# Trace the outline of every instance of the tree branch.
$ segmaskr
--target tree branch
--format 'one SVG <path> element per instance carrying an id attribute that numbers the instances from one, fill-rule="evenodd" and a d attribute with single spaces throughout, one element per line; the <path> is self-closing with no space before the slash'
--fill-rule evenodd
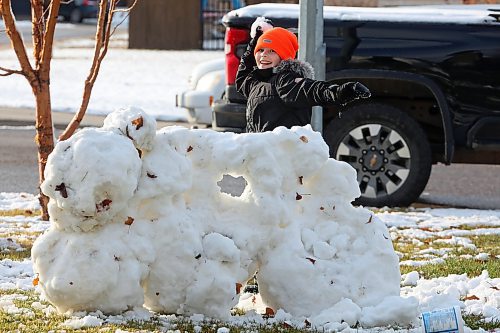
<path id="1" fill-rule="evenodd" d="M 47 24 L 44 36 L 39 65 L 40 79 L 49 81 L 50 65 L 52 54 L 52 49 L 55 31 L 60 4 L 61 0 L 51 0 L 49 7 L 49 11 Z"/>
<path id="2" fill-rule="evenodd" d="M 101 1 L 99 7 L 99 14 L 96 35 L 93 61 L 88 75 L 85 82 L 82 100 L 79 110 L 72 119 L 64 131 L 59 137 L 60 142 L 61 141 L 68 139 L 76 130 L 79 126 L 88 107 L 91 95 L 92 89 L 97 78 L 101 63 L 107 51 L 109 43 L 110 29 L 113 17 L 113 11 L 115 8 L 118 0 L 111 0 L 109 11 L 107 10 L 107 1 Z M 109 12 L 109 17 L 106 25 L 106 12 Z"/>
<path id="3" fill-rule="evenodd" d="M 134 3 L 129 7 L 125 9 L 117 9 L 113 10 L 113 14 L 117 12 L 126 12 L 127 14 L 127 15 L 123 17 L 121 21 L 113 27 L 113 31 L 111 32 L 110 36 L 113 36 L 118 27 L 122 25 L 125 20 L 129 17 L 130 13 L 130 12 L 136 5 L 138 1 L 139 0 L 134 0 Z"/>
<path id="4" fill-rule="evenodd" d="M 12 47 L 15 52 L 20 64 L 22 73 L 29 81 L 31 86 L 35 88 L 37 79 L 36 74 L 31 65 L 28 57 L 24 43 L 20 34 L 16 27 L 15 20 L 12 13 L 10 0 L 0 0 L 0 11 L 2 15 L 6 29 L 7 34 L 10 38 Z M 10 71 L 13 75 L 16 71 Z M 5 71 L 9 74 L 9 70 Z"/>
<path id="5" fill-rule="evenodd" d="M 116 9 L 112 12 L 130 12 L 136 5 L 138 1 L 139 0 L 134 0 L 133 4 L 130 7 L 121 9 Z"/>
<path id="6" fill-rule="evenodd" d="M 32 12 L 32 31 L 33 49 L 33 53 L 35 61 L 35 68 L 39 69 L 43 44 L 43 40 L 45 29 L 44 11 L 43 4 L 43 0 L 30 0 L 31 4 Z"/>
<path id="7" fill-rule="evenodd" d="M 0 66 L 0 71 L 2 71 L 5 73 L 0 73 L 0 76 L 7 76 L 15 74 L 17 74 L 25 76 L 25 74 L 24 72 L 20 70 L 16 70 L 5 68 Z"/>

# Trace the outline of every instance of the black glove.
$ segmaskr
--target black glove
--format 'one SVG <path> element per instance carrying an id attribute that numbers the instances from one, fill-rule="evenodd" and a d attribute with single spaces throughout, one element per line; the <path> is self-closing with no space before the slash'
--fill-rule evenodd
<path id="1" fill-rule="evenodd" d="M 370 90 L 365 86 L 359 82 L 348 82 L 341 85 L 332 85 L 328 87 L 333 98 L 333 101 L 343 106 L 358 99 L 363 98 L 363 99 L 371 97 Z"/>
<path id="2" fill-rule="evenodd" d="M 254 56 L 254 52 L 257 42 L 258 38 L 263 34 L 261 27 L 257 27 L 257 28 L 255 32 L 255 37 L 250 40 L 245 51 L 241 57 L 239 67 L 238 66 L 238 71 L 243 71 L 247 70 L 247 71 L 251 70 L 255 65 L 256 67 L 256 62 Z"/>
<path id="3" fill-rule="evenodd" d="M 247 49 L 251 50 L 253 56 L 253 52 L 257 43 L 257 41 L 259 38 L 263 33 L 263 31 L 261 27 L 259 26 L 256 28 L 255 37 L 251 39 L 249 43 L 249 48 Z"/>

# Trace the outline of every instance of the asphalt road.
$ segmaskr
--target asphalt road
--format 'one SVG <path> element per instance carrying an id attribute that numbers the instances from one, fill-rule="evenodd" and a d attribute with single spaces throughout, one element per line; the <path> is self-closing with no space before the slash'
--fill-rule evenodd
<path id="1" fill-rule="evenodd" d="M 58 41 L 77 38 L 86 38 L 95 36 L 96 30 L 96 19 L 87 19 L 79 24 L 73 24 L 61 21 L 57 23 L 54 39 Z M 30 22 L 25 20 L 18 22 L 17 28 L 26 43 L 31 47 L 31 41 L 32 35 Z M 5 32 L 0 32 L 0 48 L 5 48 L 10 47 L 10 40 Z M 115 33 L 126 31 L 126 26 L 120 26 Z M 3 21 L 2 23 L 2 29 L 3 27 Z"/>
<path id="2" fill-rule="evenodd" d="M 500 209 L 500 165 L 476 165 L 456 164 L 451 166 L 437 165 L 433 166 L 431 177 L 427 186 L 419 201 L 425 204 L 435 204 L 448 206 L 485 209 Z M 21 192 L 36 193 L 38 180 L 37 153 L 34 141 L 34 127 L 16 127 L 11 125 L 19 126 L 21 124 L 0 119 L 0 192 Z M 242 180 L 225 177 L 220 185 L 223 192 L 239 195 L 244 187 Z M 3 111 L 0 109 L 0 118 Z"/>

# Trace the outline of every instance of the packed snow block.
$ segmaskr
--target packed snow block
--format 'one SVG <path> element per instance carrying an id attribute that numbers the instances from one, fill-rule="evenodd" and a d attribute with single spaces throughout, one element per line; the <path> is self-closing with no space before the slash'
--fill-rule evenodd
<path id="1" fill-rule="evenodd" d="M 131 140 L 124 136 L 102 129 L 88 128 L 80 131 L 67 140 L 58 143 L 48 158 L 45 171 L 45 180 L 41 186 L 42 191 L 51 198 L 49 205 L 49 213 L 55 226 L 63 230 L 88 231 L 98 225 L 107 224 L 115 218 L 125 220 L 127 216 L 126 212 L 129 200 L 133 197 L 137 187 L 142 164 L 138 153 Z"/>
<path id="2" fill-rule="evenodd" d="M 92 232 L 77 232 L 60 230 L 53 227 L 37 239 L 32 249 L 33 263 L 39 278 L 39 283 L 44 295 L 57 309 L 61 314 L 68 311 L 91 310 L 100 310 L 106 313 L 120 313 L 136 307 L 142 307 L 144 302 L 144 292 L 142 286 L 149 273 L 149 266 L 153 261 L 156 255 L 149 241 L 150 237 L 150 230 L 136 227 L 134 233 L 130 233 L 120 224 L 105 225 Z"/>
<path id="3" fill-rule="evenodd" d="M 109 114 L 104 120 L 103 129 L 113 131 L 121 134 L 132 140 L 135 147 L 140 150 L 151 150 L 156 133 L 156 120 L 141 109 L 136 107 L 125 108 L 119 109 Z"/>
<path id="4" fill-rule="evenodd" d="M 369 210 L 350 205 L 359 194 L 355 170 L 345 163 L 330 159 L 328 148 L 320 134 L 308 127 L 278 128 L 271 132 L 246 134 L 220 133 L 209 130 L 191 130 L 181 127 L 167 127 L 152 133 L 152 122 L 141 109 L 129 108 L 109 115 L 103 128 L 83 130 L 67 141 L 58 143 L 48 162 L 43 190 L 50 198 L 52 227 L 37 240 L 33 249 L 34 271 L 39 274 L 41 292 L 61 311 L 94 310 L 117 312 L 142 305 L 157 312 L 184 314 L 200 313 L 224 320 L 236 304 L 247 280 L 256 273 L 262 300 L 275 311 L 282 309 L 292 315 L 307 317 L 312 324 L 339 327 L 346 324 L 370 326 L 395 323 L 406 324 L 417 318 L 415 301 L 399 297 L 400 276 L 397 256 L 393 249 L 388 230 Z M 218 183 L 224 175 L 242 176 L 247 182 L 240 197 L 222 193 Z M 387 309 L 396 303 L 398 308 L 378 316 L 381 303 Z"/>

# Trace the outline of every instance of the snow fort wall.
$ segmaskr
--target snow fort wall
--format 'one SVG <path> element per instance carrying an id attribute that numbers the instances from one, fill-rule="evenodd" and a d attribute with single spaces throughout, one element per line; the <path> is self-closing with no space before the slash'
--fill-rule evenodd
<path id="1" fill-rule="evenodd" d="M 155 132 L 156 122 L 139 108 L 117 110 L 107 117 L 102 128 L 83 129 L 68 140 L 57 144 L 47 163 L 43 192 L 50 197 L 51 227 L 35 242 L 32 252 L 34 271 L 38 274 L 40 290 L 60 312 L 85 310 L 115 313 L 142 306 L 165 313 L 190 314 L 199 313 L 224 320 L 236 304 L 245 282 L 256 273 L 263 302 L 275 310 L 281 309 L 295 316 L 304 316 L 318 324 L 327 319 L 372 325 L 374 306 L 398 298 L 399 315 L 383 317 L 387 323 L 408 323 L 417 317 L 415 300 L 399 298 L 400 276 L 398 262 L 387 227 L 368 210 L 350 205 L 359 194 L 355 170 L 345 163 L 329 158 L 328 148 L 320 135 L 309 127 L 278 128 L 271 132 L 252 134 L 219 133 L 209 130 L 191 130 L 181 127 L 167 127 Z M 246 186 L 240 197 L 223 193 L 217 184 L 226 174 L 245 177 Z M 347 304 L 350 311 L 338 311 Z"/>

